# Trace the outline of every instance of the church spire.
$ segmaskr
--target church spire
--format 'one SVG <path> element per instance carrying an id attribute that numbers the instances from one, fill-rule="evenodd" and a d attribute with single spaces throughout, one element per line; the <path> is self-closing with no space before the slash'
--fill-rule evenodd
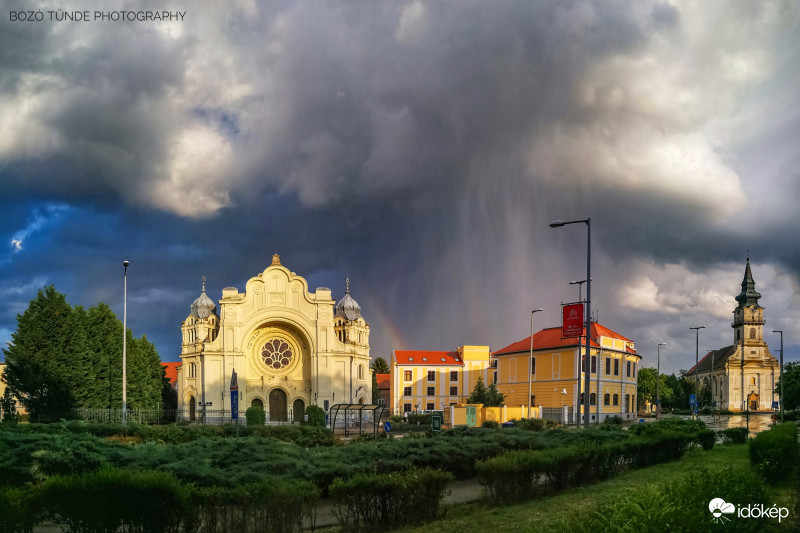
<path id="1" fill-rule="evenodd" d="M 755 282 L 753 278 L 748 254 L 745 272 L 741 287 L 741 293 L 736 297 L 736 301 L 739 303 L 738 307 L 742 307 L 754 305 L 758 305 L 758 299 L 762 296 L 755 291 Z"/>

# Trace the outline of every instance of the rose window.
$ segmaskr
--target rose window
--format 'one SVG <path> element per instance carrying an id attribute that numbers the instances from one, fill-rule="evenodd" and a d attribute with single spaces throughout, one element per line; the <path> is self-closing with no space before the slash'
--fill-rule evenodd
<path id="1" fill-rule="evenodd" d="M 277 370 L 287 367 L 291 362 L 293 355 L 291 347 L 285 342 L 278 339 L 273 339 L 265 344 L 261 354 L 264 362 L 268 367 Z"/>

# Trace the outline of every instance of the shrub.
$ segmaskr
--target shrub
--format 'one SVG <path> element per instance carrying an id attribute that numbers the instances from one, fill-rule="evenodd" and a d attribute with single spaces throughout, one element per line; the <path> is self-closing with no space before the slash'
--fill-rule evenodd
<path id="1" fill-rule="evenodd" d="M 318 406 L 314 405 L 309 405 L 306 409 L 305 413 L 308 417 L 307 424 L 310 425 L 308 426 L 326 428 L 326 416 L 324 410 Z"/>
<path id="2" fill-rule="evenodd" d="M 497 421 L 491 420 L 484 420 L 482 423 L 482 427 L 485 428 L 497 428 L 499 427 L 499 423 Z"/>
<path id="3" fill-rule="evenodd" d="M 619 531 L 666 531 L 672 529 L 683 531 L 724 531 L 759 532 L 769 529 L 771 519 L 764 517 L 758 519 L 748 518 L 738 518 L 736 513 L 723 516 L 729 521 L 719 524 L 712 523 L 713 514 L 709 512 L 709 502 L 724 495 L 724 500 L 728 502 L 768 505 L 765 483 L 756 475 L 739 470 L 729 469 L 712 473 L 704 470 L 690 474 L 687 478 L 669 484 L 664 487 L 650 486 L 642 490 L 631 491 L 616 501 L 598 506 L 588 514 L 582 513 L 561 526 L 561 530 L 588 533 Z"/>
<path id="4" fill-rule="evenodd" d="M 392 423 L 394 424 L 398 424 L 403 422 L 404 420 L 402 416 L 400 415 L 391 415 L 389 418 Z"/>
<path id="5" fill-rule="evenodd" d="M 716 432 L 710 429 L 704 429 L 697 432 L 697 440 L 704 450 L 711 450 L 716 442 Z"/>
<path id="6" fill-rule="evenodd" d="M 266 421 L 266 414 L 264 410 L 260 407 L 255 406 L 251 406 L 246 410 L 245 414 L 247 422 L 247 426 L 261 426 L 265 425 Z"/>
<path id="7" fill-rule="evenodd" d="M 177 479 L 165 472 L 118 470 L 106 470 L 80 476 L 56 476 L 47 480 L 38 490 L 37 503 L 54 522 L 67 524 L 72 531 L 116 531 L 121 524 L 129 531 L 158 532 L 176 530 L 181 521 L 184 507 L 184 491 Z"/>
<path id="8" fill-rule="evenodd" d="M 344 531 L 362 531 L 393 528 L 406 524 L 418 523 L 431 520 L 438 516 L 447 485 L 453 480 L 452 474 L 436 470 L 426 469 L 413 469 L 402 473 L 398 472 L 389 474 L 360 474 L 348 480 L 337 479 L 330 487 L 330 493 L 335 502 L 335 513 Z"/>
<path id="9" fill-rule="evenodd" d="M 734 427 L 725 429 L 718 432 L 720 439 L 723 444 L 745 444 L 749 434 L 749 430 L 745 427 Z"/>
<path id="10" fill-rule="evenodd" d="M 542 431 L 545 427 L 545 422 L 543 419 L 529 418 L 523 418 L 519 420 L 515 419 L 511 421 L 514 422 L 516 428 L 528 431 Z"/>
<path id="11" fill-rule="evenodd" d="M 266 531 L 280 533 L 290 533 L 303 531 L 303 520 L 310 520 L 313 530 L 315 506 L 319 498 L 319 492 L 312 484 L 305 481 L 289 481 L 278 483 L 270 481 L 261 482 L 234 488 L 221 488 L 217 487 L 197 490 L 192 496 L 190 510 L 186 517 L 184 530 L 190 530 L 193 524 L 203 524 L 203 531 L 211 531 L 219 533 L 235 533 L 249 531 Z"/>
<path id="12" fill-rule="evenodd" d="M 769 430 L 760 433 L 750 440 L 748 449 L 751 463 L 768 481 L 773 482 L 784 478 L 790 475 L 797 465 L 798 455 L 797 425 L 791 422 L 774 426 Z"/>
<path id="13" fill-rule="evenodd" d="M 429 426 L 431 423 L 431 415 L 426 413 L 409 413 L 407 417 L 408 423 L 414 425 L 425 425 Z"/>
<path id="14" fill-rule="evenodd" d="M 37 512 L 38 506 L 32 504 L 31 493 L 36 490 L 33 486 L 23 487 L 4 487 L 0 486 L 0 531 L 9 532 L 25 532 L 32 531 L 33 526 L 40 521 L 39 513 Z"/>

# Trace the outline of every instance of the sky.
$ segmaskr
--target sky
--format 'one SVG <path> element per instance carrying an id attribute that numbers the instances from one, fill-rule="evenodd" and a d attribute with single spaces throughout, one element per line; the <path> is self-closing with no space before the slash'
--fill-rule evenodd
<path id="1" fill-rule="evenodd" d="M 123 260 L 128 260 L 128 327 L 154 342 L 163 361 L 179 360 L 181 325 L 206 276 L 209 296 L 218 301 L 223 287 L 239 287 L 268 266 L 275 251 L 289 269 L 342 298 L 345 276 L 371 327 L 371 355 L 389 358 L 393 349 L 451 350 L 468 343 L 499 349 L 530 335 L 530 309 L 539 308 L 534 329 L 560 325 L 560 303 L 577 300 L 577 287 L 567 282 L 586 279 L 587 232 L 585 223 L 550 229 L 549 221 L 591 219 L 592 307 L 602 324 L 635 341 L 644 366 L 655 366 L 657 344 L 662 342 L 661 369 L 673 373 L 694 365 L 696 337 L 690 327 L 701 325 L 699 352 L 733 344 L 732 315 L 748 255 L 767 321 L 765 337 L 777 357 L 782 329 L 786 360 L 800 360 L 800 209 L 800 4 L 796 1 L 730 2 L 636 1 L 383 2 L 230 0 L 198 3 L 157 0 L 68 2 L 3 2 L 0 17 L 0 213 L 0 299 L 0 345 L 10 341 L 17 317 L 41 288 L 52 283 L 74 305 L 108 304 L 123 317 Z M 136 20 L 167 11 L 177 20 Z"/>

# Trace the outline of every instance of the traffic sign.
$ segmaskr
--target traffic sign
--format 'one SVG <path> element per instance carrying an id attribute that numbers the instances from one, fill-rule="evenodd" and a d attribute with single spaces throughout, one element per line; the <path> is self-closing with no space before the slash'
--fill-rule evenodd
<path id="1" fill-rule="evenodd" d="M 386 433 L 390 433 L 392 428 L 391 427 L 391 422 L 387 421 L 384 424 L 384 429 Z"/>
<path id="2" fill-rule="evenodd" d="M 696 399 L 696 395 L 692 394 L 690 396 L 690 404 L 695 404 L 697 403 Z"/>
<path id="3" fill-rule="evenodd" d="M 438 413 L 433 413 L 431 416 L 431 427 L 432 431 L 437 432 L 441 432 L 442 420 L 442 415 Z"/>
<path id="4" fill-rule="evenodd" d="M 236 370 L 232 370 L 232 375 L 230 384 L 231 404 L 231 420 L 238 420 L 238 400 L 239 396 L 237 375 L 235 371 Z"/>

